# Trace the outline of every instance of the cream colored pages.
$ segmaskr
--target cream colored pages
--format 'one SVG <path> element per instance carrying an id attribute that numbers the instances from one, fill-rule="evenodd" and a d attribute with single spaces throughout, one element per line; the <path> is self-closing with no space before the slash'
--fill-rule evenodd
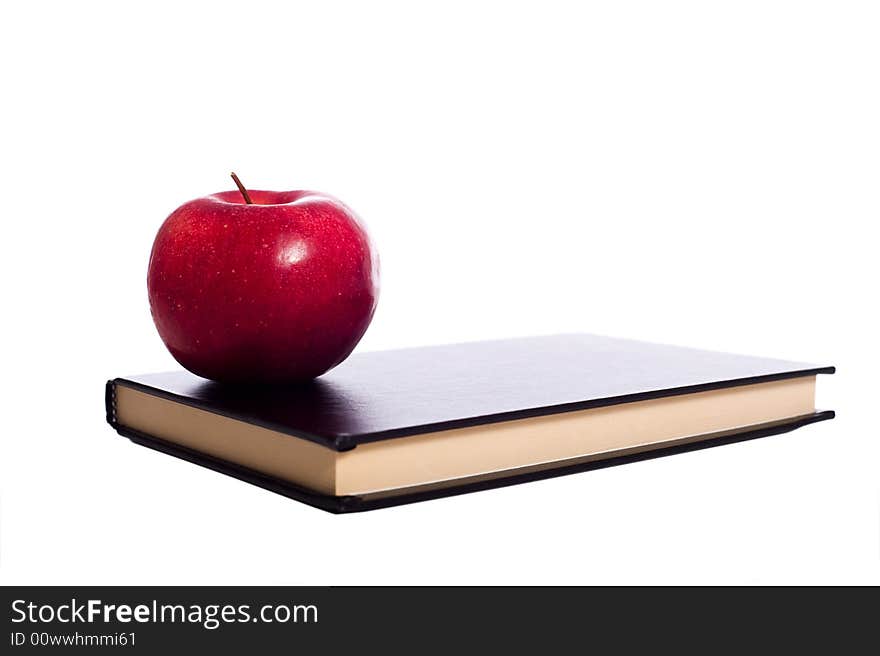
<path id="1" fill-rule="evenodd" d="M 682 440 L 695 441 L 723 432 L 746 430 L 759 425 L 815 412 L 815 375 L 783 380 L 477 426 L 363 444 L 350 451 L 337 452 L 317 444 L 118 385 L 116 392 L 117 421 L 122 425 L 159 438 L 330 495 L 398 495 L 417 487 L 451 485 L 463 479 L 503 476 L 508 471 L 559 466 L 579 460 L 611 457 L 625 451 L 656 449 Z"/>

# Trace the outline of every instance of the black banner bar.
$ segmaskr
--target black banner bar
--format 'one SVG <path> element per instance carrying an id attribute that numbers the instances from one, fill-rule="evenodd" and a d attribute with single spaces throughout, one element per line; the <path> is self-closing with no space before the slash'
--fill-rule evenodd
<path id="1" fill-rule="evenodd" d="M 793 643 L 805 640 L 814 648 L 824 645 L 839 651 L 845 645 L 862 646 L 861 636 L 873 631 L 879 604 L 876 589 L 732 588 L 465 588 L 123 587 L 1 587 L 4 624 L 2 653 L 14 654 L 42 650 L 102 650 L 155 653 L 159 650 L 188 649 L 289 654 L 302 650 L 337 653 L 345 649 L 402 647 L 415 654 L 429 648 L 471 652 L 478 643 L 496 650 L 503 646 L 554 645 L 600 649 L 610 641 L 618 647 L 698 646 L 713 652 L 719 643 L 744 649 L 791 648 Z"/>

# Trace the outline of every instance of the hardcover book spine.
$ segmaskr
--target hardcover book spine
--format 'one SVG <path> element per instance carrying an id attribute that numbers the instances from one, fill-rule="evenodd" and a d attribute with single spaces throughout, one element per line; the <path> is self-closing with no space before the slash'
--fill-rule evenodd
<path id="1" fill-rule="evenodd" d="M 114 429 L 118 429 L 116 407 L 116 390 L 115 381 L 111 380 L 107 380 L 105 387 L 105 402 L 106 420 Z"/>

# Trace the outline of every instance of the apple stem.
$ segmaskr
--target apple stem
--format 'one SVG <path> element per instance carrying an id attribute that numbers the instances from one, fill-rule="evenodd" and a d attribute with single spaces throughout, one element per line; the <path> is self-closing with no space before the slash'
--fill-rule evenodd
<path id="1" fill-rule="evenodd" d="M 244 199 L 247 204 L 252 204 L 252 201 L 247 190 L 241 182 L 235 172 L 231 172 L 231 176 L 238 188 Z"/>

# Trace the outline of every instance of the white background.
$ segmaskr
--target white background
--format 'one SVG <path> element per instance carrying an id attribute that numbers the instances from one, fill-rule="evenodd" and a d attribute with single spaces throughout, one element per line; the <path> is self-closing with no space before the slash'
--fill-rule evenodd
<path id="1" fill-rule="evenodd" d="M 880 157 L 880 14 L 871 2 L 628 2 L 258 3 L 4 3 L 0 14 L 3 344 L 0 581 L 7 584 L 712 583 L 880 583 L 880 493 L 877 391 L 877 264 Z M 839 418 L 783 436 L 511 488 L 358 515 L 334 516 L 131 444 L 104 424 L 103 383 L 110 377 L 176 368 L 151 325 L 144 278 L 152 239 L 165 216 L 184 200 L 231 188 L 230 168 L 252 188 L 324 190 L 341 198 L 363 215 L 381 252 L 384 282 L 378 312 L 360 350 L 523 335 L 581 331 L 837 365 L 839 374 L 819 380 L 819 407 L 837 409 Z"/>

